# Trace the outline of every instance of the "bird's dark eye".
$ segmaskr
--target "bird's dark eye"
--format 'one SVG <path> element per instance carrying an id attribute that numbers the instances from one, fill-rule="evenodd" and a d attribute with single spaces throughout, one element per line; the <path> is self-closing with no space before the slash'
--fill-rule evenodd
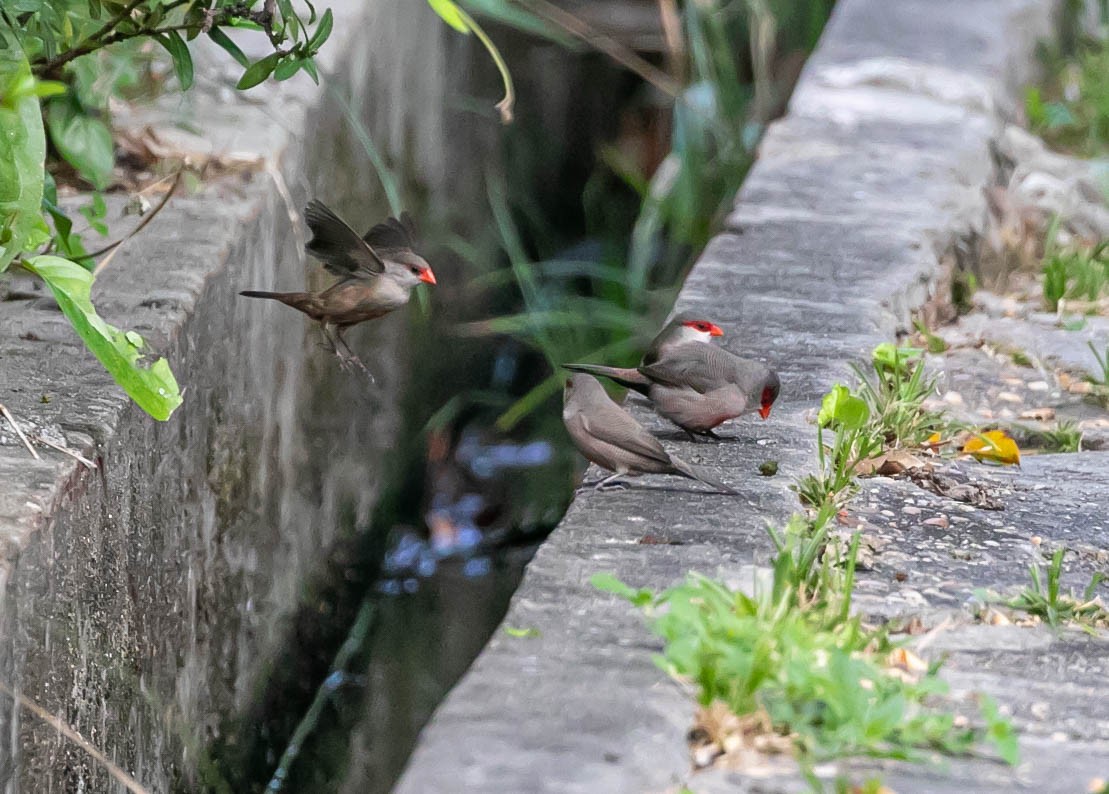
<path id="1" fill-rule="evenodd" d="M 410 268 L 412 273 L 414 274 L 418 274 L 420 273 L 420 269 L 418 267 L 414 266 Z"/>

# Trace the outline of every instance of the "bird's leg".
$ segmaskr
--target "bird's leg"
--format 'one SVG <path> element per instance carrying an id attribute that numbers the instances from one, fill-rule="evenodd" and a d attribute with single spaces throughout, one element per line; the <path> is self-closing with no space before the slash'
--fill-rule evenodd
<path id="1" fill-rule="evenodd" d="M 694 432 L 684 428 L 681 429 L 688 435 L 689 440 L 695 443 L 702 443 L 701 439 L 698 434 Z"/>
<path id="2" fill-rule="evenodd" d="M 348 361 L 356 365 L 373 381 L 373 376 L 365 365 L 353 351 L 343 336 L 345 326 L 336 326 L 336 336 L 338 341 L 346 351 L 348 356 Z"/>
<path id="3" fill-rule="evenodd" d="M 710 429 L 705 431 L 702 435 L 717 441 L 731 441 L 736 440 L 736 436 L 726 436 L 715 433 L 714 430 Z"/>
<path id="4" fill-rule="evenodd" d="M 338 344 L 328 329 L 328 323 L 322 321 L 320 325 L 323 334 L 330 346 L 332 351 L 339 360 L 339 365 L 342 370 L 347 371 L 351 365 L 349 359 L 340 349 Z"/>
<path id="5" fill-rule="evenodd" d="M 617 472 L 603 479 L 594 486 L 594 489 L 599 491 L 603 490 L 607 487 L 620 488 L 625 488 L 627 484 L 614 482 L 620 477 L 624 476 L 624 472 Z"/>

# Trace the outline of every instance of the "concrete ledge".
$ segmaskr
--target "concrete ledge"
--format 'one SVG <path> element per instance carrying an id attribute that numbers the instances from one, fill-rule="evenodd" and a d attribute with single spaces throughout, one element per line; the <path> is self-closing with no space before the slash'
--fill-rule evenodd
<path id="1" fill-rule="evenodd" d="M 771 360 L 783 377 L 783 397 L 770 423 L 742 422 L 735 442 L 712 446 L 666 441 L 686 459 L 716 468 L 744 497 L 730 500 L 646 477 L 633 491 L 579 494 L 559 527 L 534 557 L 505 621 L 507 626 L 537 628 L 539 637 L 524 639 L 498 634 L 429 723 L 397 791 L 406 794 L 442 792 L 666 792 L 687 783 L 694 791 L 804 790 L 797 781 L 757 781 L 717 771 L 692 776 L 684 742 L 693 704 L 650 660 L 658 644 L 627 605 L 592 589 L 587 579 L 598 571 L 611 571 L 635 586 L 667 587 L 691 570 L 733 578 L 746 566 L 766 561 L 770 551 L 763 524 L 784 519 L 797 505 L 787 483 L 812 464 L 815 433 L 803 417 L 825 390 L 847 374 L 847 362 L 909 327 L 910 314 L 928 304 L 942 287 L 951 252 L 980 228 L 986 215 L 981 189 L 996 182 L 990 147 L 1034 68 L 1034 41 L 1049 35 L 1054 3 L 1029 0 L 908 0 L 841 0 L 817 50 L 807 65 L 785 118 L 770 128 L 724 232 L 711 243 L 685 283 L 676 308 L 698 310 L 724 325 L 728 350 Z M 894 790 L 1001 791 L 1028 782 L 1041 791 L 1081 791 L 1106 748 L 1104 732 L 1089 726 L 1072 741 L 1046 743 L 1036 734 L 1022 739 L 1034 770 L 962 760 L 947 770 L 907 767 L 888 770 Z M 1008 680 L 1029 656 L 993 668 L 971 654 L 950 666 L 956 689 L 977 687 L 1011 699 Z M 870 575 L 861 577 L 859 590 L 879 593 L 867 608 L 899 602 Z M 1072 643 L 1033 632 L 1039 661 Z M 633 407 L 638 419 L 667 438 L 668 427 L 643 406 Z M 973 587 L 947 577 L 941 589 L 957 602 Z M 757 464 L 768 458 L 781 462 L 779 477 L 756 477 Z M 982 569 L 977 583 L 1010 584 L 992 568 Z M 911 565 L 926 570 L 940 558 L 916 558 L 908 547 Z M 1085 472 L 1087 488 L 1100 488 L 1097 472 Z M 904 597 L 906 609 L 930 604 Z"/>

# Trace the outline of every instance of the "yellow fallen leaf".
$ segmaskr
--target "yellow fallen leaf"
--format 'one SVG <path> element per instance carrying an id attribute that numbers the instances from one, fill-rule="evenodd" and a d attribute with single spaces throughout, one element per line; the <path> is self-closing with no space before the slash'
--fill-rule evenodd
<path id="1" fill-rule="evenodd" d="M 965 453 L 970 454 L 980 461 L 987 460 L 1009 465 L 1020 465 L 1020 451 L 1015 441 L 1003 430 L 994 430 L 972 436 L 961 449 Z"/>
<path id="2" fill-rule="evenodd" d="M 890 652 L 887 658 L 886 662 L 888 666 L 900 669 L 910 673 L 922 673 L 928 670 L 928 663 L 911 651 L 903 647 L 899 647 Z"/>
<path id="3" fill-rule="evenodd" d="M 935 432 L 929 436 L 925 443 L 925 444 L 929 446 L 934 446 L 942 444 L 942 438 L 940 432 Z"/>

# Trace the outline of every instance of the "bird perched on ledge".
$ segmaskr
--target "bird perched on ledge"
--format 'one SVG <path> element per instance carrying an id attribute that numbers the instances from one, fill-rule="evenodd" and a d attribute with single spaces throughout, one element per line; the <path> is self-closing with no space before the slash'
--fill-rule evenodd
<path id="1" fill-rule="evenodd" d="M 366 369 L 342 336 L 348 327 L 388 314 L 409 302 L 412 288 L 421 282 L 435 285 L 436 279 L 428 262 L 414 251 L 415 229 L 411 216 L 406 212 L 398 219 L 392 217 L 373 227 L 363 238 L 320 201 L 313 200 L 306 207 L 305 218 L 313 237 L 306 247 L 307 251 L 323 262 L 324 268 L 341 279 L 321 292 L 274 292 L 250 290 L 239 292 L 244 296 L 276 300 L 302 312 L 320 323 L 323 332 L 344 369 L 352 363 Z M 335 328 L 334 339 L 329 330 L 330 326 Z"/>
<path id="2" fill-rule="evenodd" d="M 599 381 L 590 375 L 576 374 L 567 379 L 564 390 L 563 420 L 575 445 L 586 459 L 614 473 L 596 485 L 598 489 L 623 476 L 636 476 L 647 473 L 673 474 L 700 481 L 724 493 L 735 496 L 736 492 L 699 469 L 672 455 L 630 415 L 608 397 Z"/>
<path id="3" fill-rule="evenodd" d="M 778 375 L 758 361 L 738 357 L 710 343 L 711 338 L 724 334 L 715 324 L 688 314 L 680 314 L 665 327 L 651 344 L 640 366 L 635 368 L 620 368 L 586 364 L 565 364 L 565 369 L 606 377 L 649 398 L 658 413 L 683 429 L 692 438 L 702 435 L 716 437 L 713 429 L 728 420 L 756 410 L 763 419 L 767 418 L 781 390 Z"/>

